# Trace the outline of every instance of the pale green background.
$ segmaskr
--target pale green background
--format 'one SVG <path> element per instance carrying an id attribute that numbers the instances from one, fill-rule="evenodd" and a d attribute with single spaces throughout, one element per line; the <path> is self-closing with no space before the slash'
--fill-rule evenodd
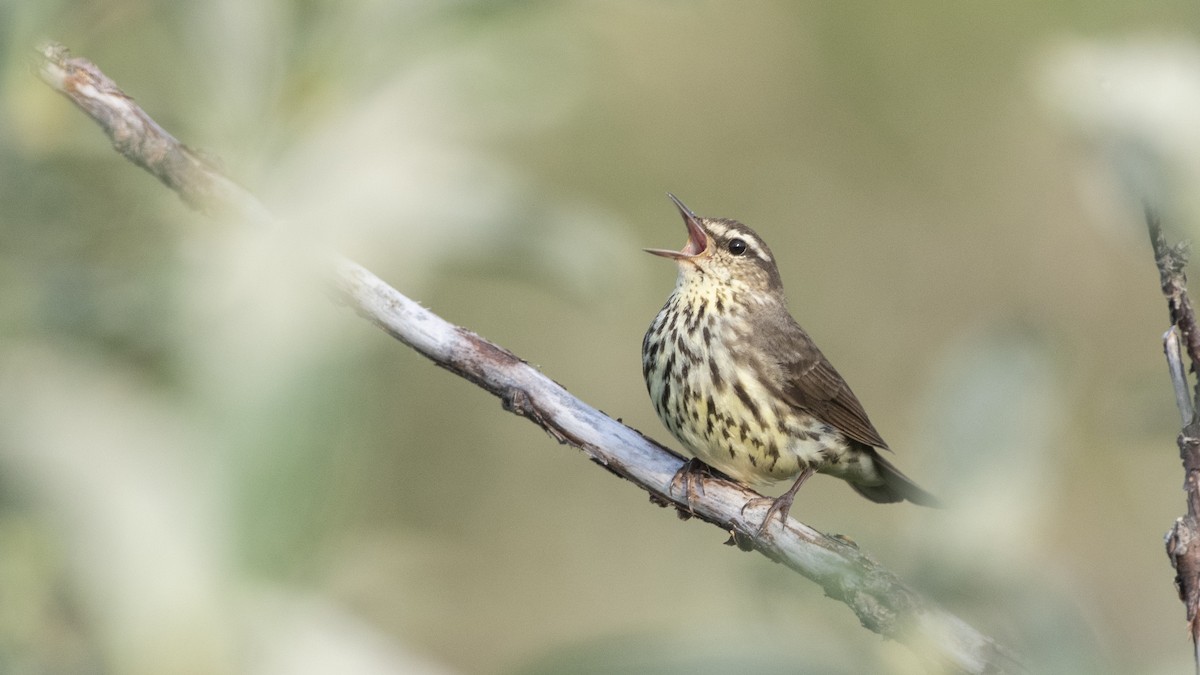
<path id="1" fill-rule="evenodd" d="M 1175 197 L 1175 226 L 1189 226 L 1192 159 L 1200 112 L 1200 10 L 1194 2 L 591 2 L 11 2 L 0 6 L 0 673 L 283 673 L 922 672 L 906 647 L 882 641 L 812 583 L 760 557 L 721 546 L 722 532 L 650 505 L 644 495 L 332 302 L 268 236 L 192 214 L 170 191 L 113 153 L 95 126 L 31 75 L 32 46 L 49 37 L 94 60 L 177 137 L 211 155 L 310 242 L 346 253 L 434 311 L 506 346 L 591 403 L 666 442 L 640 380 L 639 341 L 675 281 L 672 267 L 639 249 L 682 245 L 685 233 L 664 192 L 672 190 L 700 214 L 744 219 L 775 249 L 794 312 L 854 387 L 906 472 L 952 505 L 947 511 L 869 504 L 832 479 L 818 478 L 801 492 L 792 515 L 852 539 L 879 561 L 983 630 L 1020 649 L 1036 672 L 1169 673 L 1190 668 L 1189 648 L 1161 537 L 1185 506 L 1174 440 L 1179 424 L 1158 341 L 1167 318 L 1138 210 L 1125 200 L 1110 159 L 1148 148 L 1157 188 Z"/>

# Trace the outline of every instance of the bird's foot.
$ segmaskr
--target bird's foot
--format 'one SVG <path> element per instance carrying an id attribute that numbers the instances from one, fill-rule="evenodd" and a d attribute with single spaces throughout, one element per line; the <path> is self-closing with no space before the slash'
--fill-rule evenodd
<path id="1" fill-rule="evenodd" d="M 800 487 L 815 471 L 811 468 L 805 468 L 791 487 L 782 495 L 776 498 L 761 497 L 748 500 L 742 507 L 743 520 L 746 509 L 758 507 L 770 502 L 768 510 L 754 535 L 756 539 L 761 538 L 774 516 L 778 513 L 781 523 L 786 523 L 794 498 Z"/>
<path id="2" fill-rule="evenodd" d="M 682 494 L 687 504 L 686 510 L 679 506 L 678 511 L 681 518 L 688 519 L 695 515 L 693 503 L 697 498 L 704 495 L 703 480 L 714 475 L 714 471 L 707 464 L 696 458 L 691 458 L 673 475 L 669 488 L 669 494 Z"/>
<path id="3" fill-rule="evenodd" d="M 778 514 L 781 523 L 786 523 L 794 498 L 786 494 L 774 499 L 765 497 L 750 499 L 743 507 L 743 513 L 747 507 L 758 507 L 769 503 L 769 507 L 760 525 L 755 531 L 754 538 L 760 538 L 763 534 L 774 516 Z"/>

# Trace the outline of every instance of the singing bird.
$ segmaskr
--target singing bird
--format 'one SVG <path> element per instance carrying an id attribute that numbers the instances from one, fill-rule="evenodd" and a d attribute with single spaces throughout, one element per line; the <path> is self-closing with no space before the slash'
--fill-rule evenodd
<path id="1" fill-rule="evenodd" d="M 650 253 L 677 261 L 679 274 L 674 290 L 647 330 L 642 345 L 643 374 L 655 411 L 671 433 L 700 461 L 737 481 L 757 486 L 795 478 L 793 485 L 772 503 L 757 532 L 761 534 L 776 513 L 785 521 L 798 488 L 816 471 L 843 479 L 862 496 L 879 504 L 906 500 L 924 506 L 937 506 L 939 501 L 908 478 L 879 453 L 890 450 L 845 381 L 789 312 L 775 258 L 763 239 L 746 225 L 731 219 L 698 217 L 673 195 L 669 195 L 682 215 L 689 236 L 683 250 L 645 249 Z M 676 476 L 692 487 L 686 475 L 697 468 L 694 459 Z"/>

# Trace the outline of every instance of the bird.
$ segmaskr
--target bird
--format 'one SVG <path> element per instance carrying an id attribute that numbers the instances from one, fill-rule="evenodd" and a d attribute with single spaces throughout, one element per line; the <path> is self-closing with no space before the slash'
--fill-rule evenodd
<path id="1" fill-rule="evenodd" d="M 642 345 L 643 376 L 654 408 L 664 425 L 693 456 L 672 479 L 672 489 L 682 480 L 691 501 L 696 472 L 712 468 L 740 483 L 758 487 L 794 478 L 791 488 L 772 502 L 755 534 L 761 536 L 776 513 L 785 522 L 798 489 L 816 472 L 843 479 L 859 494 L 876 503 L 908 502 L 937 508 L 939 501 L 896 468 L 880 451 L 891 452 L 847 383 L 789 311 L 775 257 L 763 239 L 747 225 L 732 219 L 699 217 L 672 194 L 668 193 L 684 220 L 689 238 L 681 250 L 647 248 L 646 252 L 677 262 L 678 275 L 675 287 L 645 333 Z"/>

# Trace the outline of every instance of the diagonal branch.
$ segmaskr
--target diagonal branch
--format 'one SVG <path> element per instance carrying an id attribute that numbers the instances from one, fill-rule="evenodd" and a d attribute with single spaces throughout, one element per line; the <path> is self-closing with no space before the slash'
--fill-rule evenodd
<path id="1" fill-rule="evenodd" d="M 994 673 L 1020 669 L 1010 653 L 960 619 L 920 595 L 849 542 L 823 534 L 795 520 L 774 524 L 767 535 L 756 540 L 746 536 L 745 516 L 757 523 L 766 507 L 741 510 L 757 493 L 737 484 L 710 477 L 703 478 L 701 493 L 689 504 L 684 496 L 671 493 L 672 478 L 684 460 L 639 432 L 594 409 L 507 350 L 446 321 L 395 290 L 366 269 L 347 259 L 334 259 L 332 284 L 339 297 L 360 315 L 442 367 L 469 380 L 500 398 L 505 409 L 530 419 L 560 442 L 581 449 L 596 463 L 648 492 L 653 503 L 676 506 L 683 515 L 693 515 L 732 534 L 731 541 L 780 562 L 821 585 L 829 596 L 849 606 L 866 628 L 911 646 L 930 665 L 949 672 Z M 172 188 L 190 207 L 274 226 L 276 222 L 259 201 L 165 131 L 91 62 L 71 56 L 61 45 L 48 45 L 40 50 L 39 76 L 90 116 L 111 139 L 116 150 Z"/>
<path id="2" fill-rule="evenodd" d="M 1194 401 L 1200 402 L 1200 380 L 1197 381 L 1195 395 L 1189 398 L 1188 376 L 1183 367 L 1180 338 L 1191 362 L 1191 370 L 1195 375 L 1200 361 L 1200 331 L 1186 288 L 1185 268 L 1189 257 L 1189 246 L 1185 243 L 1169 245 L 1162 230 L 1159 214 L 1147 206 L 1146 219 L 1163 293 L 1167 300 L 1172 327 L 1164 336 L 1164 347 L 1170 374 L 1183 424 L 1177 443 L 1185 473 L 1184 487 L 1187 501 L 1187 514 L 1176 520 L 1165 538 L 1167 554 L 1176 573 L 1175 585 L 1185 607 L 1189 633 L 1192 638 L 1196 670 L 1200 674 L 1200 423 Z"/>

